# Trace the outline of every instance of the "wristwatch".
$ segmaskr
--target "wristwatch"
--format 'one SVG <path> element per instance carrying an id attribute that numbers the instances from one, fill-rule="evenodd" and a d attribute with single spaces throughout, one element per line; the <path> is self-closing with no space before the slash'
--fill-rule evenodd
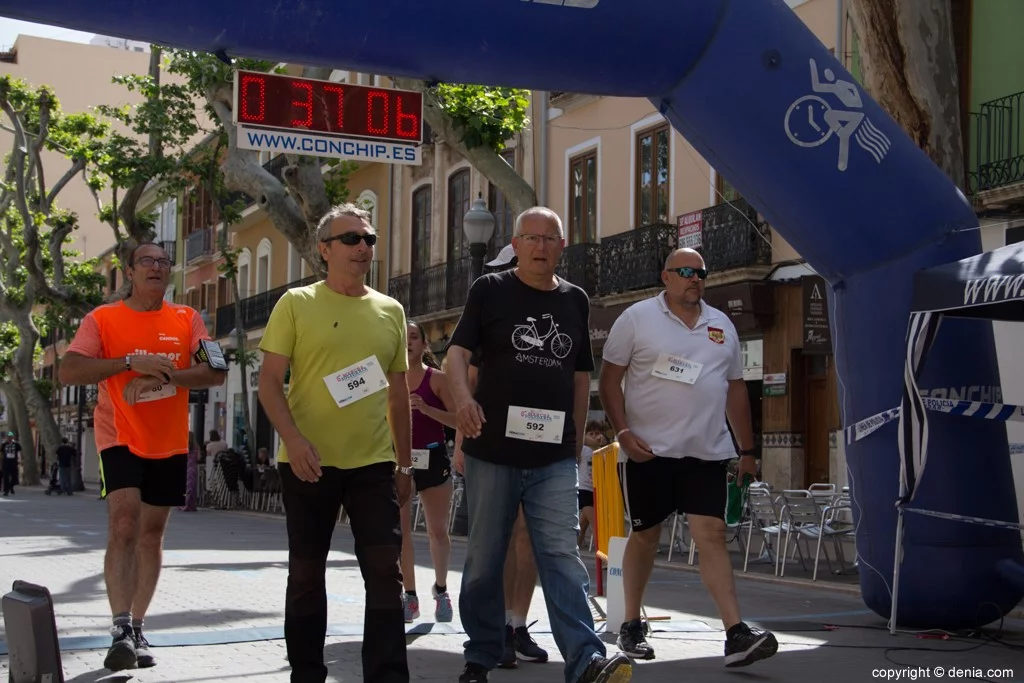
<path id="1" fill-rule="evenodd" d="M 413 476 L 413 469 L 411 466 L 407 467 L 398 466 L 396 471 L 407 476 Z"/>
<path id="2" fill-rule="evenodd" d="M 125 370 L 130 371 L 131 369 L 131 355 L 126 355 L 124 360 L 124 364 Z"/>
<path id="3" fill-rule="evenodd" d="M 751 449 L 738 450 L 738 455 L 743 456 L 748 456 L 757 457 L 758 451 L 756 448 Z"/>

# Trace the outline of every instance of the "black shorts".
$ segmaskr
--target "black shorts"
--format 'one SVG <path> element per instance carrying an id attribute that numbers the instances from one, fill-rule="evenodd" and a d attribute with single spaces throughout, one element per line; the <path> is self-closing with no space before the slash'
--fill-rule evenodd
<path id="1" fill-rule="evenodd" d="M 417 492 L 442 485 L 451 478 L 451 462 L 446 445 L 440 444 L 430 450 L 429 463 L 427 469 L 413 469 L 413 476 Z"/>
<path id="2" fill-rule="evenodd" d="M 594 495 L 593 491 L 580 489 L 578 492 L 578 505 L 580 510 L 586 507 L 594 507 Z"/>
<path id="3" fill-rule="evenodd" d="M 640 463 L 629 460 L 624 464 L 624 474 L 620 465 L 620 474 L 627 515 L 634 531 L 642 531 L 659 525 L 674 512 L 713 517 L 724 520 L 727 504 L 727 467 L 729 460 L 707 461 L 691 458 L 676 458 L 656 457 L 652 460 Z"/>
<path id="4" fill-rule="evenodd" d="M 142 502 L 151 506 L 164 507 L 183 506 L 185 502 L 187 471 L 187 454 L 181 454 L 159 459 L 142 458 L 130 452 L 127 446 L 117 446 L 102 451 L 100 455 L 100 468 L 103 487 L 101 495 L 105 497 L 119 489 L 134 488 L 139 490 Z"/>

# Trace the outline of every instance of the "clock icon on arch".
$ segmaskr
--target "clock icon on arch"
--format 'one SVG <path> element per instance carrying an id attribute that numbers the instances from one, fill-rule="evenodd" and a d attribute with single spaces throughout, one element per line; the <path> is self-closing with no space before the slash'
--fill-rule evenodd
<path id="1" fill-rule="evenodd" d="M 815 147 L 825 143 L 834 132 L 830 124 L 825 118 L 825 114 L 831 110 L 830 105 L 822 98 L 816 95 L 807 95 L 796 100 L 787 110 L 785 118 L 785 131 L 790 140 L 795 144 L 802 147 Z"/>

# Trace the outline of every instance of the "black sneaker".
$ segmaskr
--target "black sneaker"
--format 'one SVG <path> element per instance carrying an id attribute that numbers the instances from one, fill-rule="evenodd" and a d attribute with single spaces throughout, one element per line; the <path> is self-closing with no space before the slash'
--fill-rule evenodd
<path id="1" fill-rule="evenodd" d="M 111 671 L 119 671 L 129 669 L 136 669 L 138 665 L 134 636 L 131 625 L 119 625 L 111 627 L 110 631 L 113 641 L 104 660 L 104 667 Z"/>
<path id="2" fill-rule="evenodd" d="M 510 624 L 506 624 L 505 629 L 505 642 L 502 656 L 498 664 L 498 668 L 504 668 L 508 669 L 517 668 L 517 657 L 515 648 L 514 631 Z"/>
<path id="3" fill-rule="evenodd" d="M 150 650 L 150 645 L 143 634 L 141 629 L 134 629 L 134 639 L 138 668 L 149 668 L 155 666 L 156 662 Z"/>
<path id="4" fill-rule="evenodd" d="M 778 649 L 778 641 L 771 632 L 751 628 L 741 621 L 729 631 L 725 644 L 725 667 L 739 667 L 746 666 L 756 661 L 766 659 L 774 655 Z"/>
<path id="5" fill-rule="evenodd" d="M 616 654 L 609 658 L 595 656 L 578 680 L 578 683 L 629 683 L 632 675 L 632 661 L 623 654 Z"/>
<path id="6" fill-rule="evenodd" d="M 488 671 L 481 665 L 474 663 L 467 663 L 463 671 L 459 677 L 459 683 L 487 683 L 488 679 Z"/>
<path id="7" fill-rule="evenodd" d="M 633 659 L 652 660 L 656 657 L 653 647 L 646 641 L 643 624 L 639 618 L 622 624 L 617 638 L 617 645 L 622 652 Z"/>
<path id="8" fill-rule="evenodd" d="M 520 654 L 528 661 L 539 663 L 544 663 L 548 661 L 548 652 L 539 646 L 529 633 L 528 626 L 513 628 L 513 642 L 514 650 Z"/>

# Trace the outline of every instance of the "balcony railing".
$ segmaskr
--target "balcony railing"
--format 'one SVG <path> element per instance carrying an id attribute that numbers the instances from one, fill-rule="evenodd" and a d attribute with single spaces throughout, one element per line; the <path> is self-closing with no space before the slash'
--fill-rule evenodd
<path id="1" fill-rule="evenodd" d="M 412 274 L 406 274 L 389 279 L 388 283 L 387 294 L 402 304 L 403 308 L 406 310 L 407 316 L 411 316 L 410 309 L 411 282 L 412 278 Z"/>
<path id="2" fill-rule="evenodd" d="M 171 260 L 172 264 L 176 262 L 176 242 L 172 240 L 164 240 L 159 242 L 160 245 Z"/>
<path id="3" fill-rule="evenodd" d="M 186 237 L 185 246 L 186 263 L 190 263 L 204 256 L 212 255 L 213 251 L 213 229 L 208 227 L 195 232 Z"/>
<path id="4" fill-rule="evenodd" d="M 980 104 L 980 112 L 972 112 L 970 116 L 968 149 L 973 161 L 969 175 L 969 191 L 984 191 L 1019 182 L 1024 181 L 1024 147 L 1021 142 L 1024 131 L 1022 112 L 1024 92 L 1019 92 Z"/>
<path id="5" fill-rule="evenodd" d="M 563 252 L 555 273 L 585 290 L 591 296 L 602 296 L 662 286 L 661 276 L 666 258 L 677 245 L 678 227 L 668 224 L 654 224 L 603 238 L 600 244 L 588 243 L 567 246 Z M 702 246 L 700 250 L 708 268 L 713 272 L 754 265 L 769 265 L 771 261 L 770 228 L 746 201 L 740 199 L 702 210 Z M 470 283 L 470 258 L 454 262 L 443 263 L 393 278 L 388 282 L 388 294 L 402 304 L 411 318 L 464 306 Z"/>
<path id="6" fill-rule="evenodd" d="M 591 296 L 597 294 L 599 286 L 599 277 L 601 245 L 596 243 L 582 243 L 565 247 L 556 271 L 559 276 L 580 287 Z"/>
<path id="7" fill-rule="evenodd" d="M 471 270 L 471 261 L 468 256 L 460 259 L 439 264 L 408 274 L 392 278 L 388 284 L 388 295 L 401 302 L 409 317 L 418 317 L 464 306 L 470 284 Z"/>
<path id="8" fill-rule="evenodd" d="M 603 238 L 601 244 L 601 273 L 598 292 L 605 295 L 659 286 L 661 282 L 660 277 L 665 260 L 677 243 L 677 227 L 669 224 L 655 224 Z"/>
<path id="9" fill-rule="evenodd" d="M 242 315 L 243 329 L 248 330 L 259 329 L 265 326 L 274 307 L 288 289 L 305 286 L 317 281 L 320 277 L 313 275 L 277 288 L 272 289 L 241 300 L 240 304 Z M 233 303 L 218 308 L 216 314 L 215 336 L 219 338 L 228 335 L 236 326 L 235 307 Z"/>
<path id="10" fill-rule="evenodd" d="M 702 212 L 702 246 L 700 250 L 709 271 L 716 272 L 728 269 L 756 265 L 769 265 L 771 261 L 771 245 L 767 223 L 759 219 L 757 211 L 741 198 L 733 201 L 706 208 Z"/>

